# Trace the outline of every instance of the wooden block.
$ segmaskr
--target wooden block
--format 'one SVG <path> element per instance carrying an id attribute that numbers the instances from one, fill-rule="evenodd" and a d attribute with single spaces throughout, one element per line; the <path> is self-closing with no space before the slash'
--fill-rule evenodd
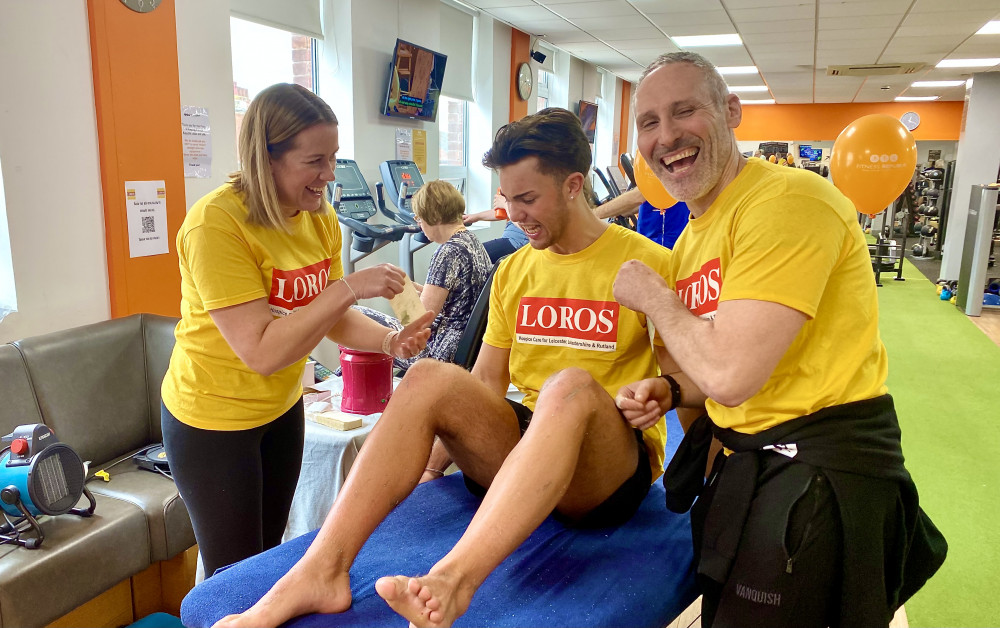
<path id="1" fill-rule="evenodd" d="M 404 326 L 408 325 L 421 316 L 427 311 L 422 304 L 415 287 L 410 279 L 406 276 L 403 291 L 390 299 L 390 305 L 396 317 Z"/>
<path id="2" fill-rule="evenodd" d="M 335 410 L 334 410 L 307 415 L 307 417 L 320 424 L 337 430 L 346 431 L 362 427 L 363 423 L 362 418 Z"/>
<path id="3" fill-rule="evenodd" d="M 181 602 L 186 594 L 194 587 L 199 546 L 195 545 L 170 559 L 159 562 L 162 586 L 163 611 L 179 617 Z"/>
<path id="4" fill-rule="evenodd" d="M 132 605 L 130 582 L 126 579 L 103 593 L 49 624 L 46 628 L 70 628 L 82 626 L 97 628 L 114 628 L 132 623 L 134 619 Z"/>

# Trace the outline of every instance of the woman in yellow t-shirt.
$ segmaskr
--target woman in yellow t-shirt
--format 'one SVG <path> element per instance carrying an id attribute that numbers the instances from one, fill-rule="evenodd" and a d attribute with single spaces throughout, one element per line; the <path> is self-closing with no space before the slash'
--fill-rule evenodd
<path id="1" fill-rule="evenodd" d="M 176 342 L 162 387 L 161 425 L 171 469 L 189 513 L 207 573 L 277 545 L 284 530 L 301 463 L 304 427 L 301 380 L 307 355 L 325 336 L 345 346 L 407 358 L 420 351 L 427 342 L 433 311 L 399 331 L 389 330 L 349 308 L 361 298 L 391 297 L 403 290 L 404 271 L 387 263 L 344 276 L 340 258 L 341 232 L 324 191 L 333 179 L 339 142 L 337 117 L 322 99 L 299 85 L 277 84 L 263 90 L 249 105 L 239 136 L 240 168 L 228 182 L 194 203 L 176 238 L 182 285 L 181 320 L 176 329 Z"/>

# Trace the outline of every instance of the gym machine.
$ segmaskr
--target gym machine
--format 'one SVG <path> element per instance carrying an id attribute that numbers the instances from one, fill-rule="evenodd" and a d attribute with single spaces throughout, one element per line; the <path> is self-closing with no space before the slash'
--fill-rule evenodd
<path id="1" fill-rule="evenodd" d="M 944 171 L 933 167 L 922 170 L 916 183 L 915 188 L 917 193 L 923 200 L 916 209 L 914 220 L 906 224 L 912 224 L 913 234 L 919 237 L 918 243 L 914 244 L 911 251 L 915 258 L 928 259 L 932 257 L 938 245 L 938 234 L 941 196 Z"/>
<path id="2" fill-rule="evenodd" d="M 378 207 L 384 208 L 385 204 L 381 194 L 381 183 L 376 188 L 379 193 L 378 200 L 374 199 L 356 161 L 346 159 L 337 159 L 335 173 L 336 182 L 328 184 L 328 192 L 339 221 L 343 227 L 341 256 L 345 275 L 355 272 L 357 262 L 392 242 L 398 242 L 420 230 L 418 225 L 386 225 L 366 222 L 375 215 Z"/>
<path id="3" fill-rule="evenodd" d="M 973 185 L 968 210 L 956 298 L 956 306 L 969 316 L 980 316 L 984 305 L 984 288 L 987 284 L 988 268 L 994 263 L 992 257 L 995 242 L 998 235 L 997 225 L 998 215 L 997 207 L 999 188 L 994 185 Z"/>
<path id="4" fill-rule="evenodd" d="M 388 160 L 379 165 L 382 182 L 375 184 L 380 200 L 383 196 L 382 189 L 383 183 L 388 192 L 389 199 L 398 211 L 390 210 L 385 203 L 380 203 L 380 209 L 384 215 L 397 224 L 409 227 L 416 227 L 416 232 L 406 232 L 401 241 L 399 251 L 399 265 L 410 278 L 414 279 L 413 254 L 431 242 L 419 229 L 412 208 L 412 197 L 424 184 L 420 171 L 414 161 L 400 160 Z"/>

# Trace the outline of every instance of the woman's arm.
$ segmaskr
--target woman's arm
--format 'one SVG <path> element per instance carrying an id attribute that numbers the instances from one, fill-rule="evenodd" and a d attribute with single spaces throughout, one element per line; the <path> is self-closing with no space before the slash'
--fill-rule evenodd
<path id="1" fill-rule="evenodd" d="M 237 356 L 251 369 L 263 375 L 270 375 L 298 361 L 308 354 L 331 329 L 338 327 L 356 300 L 378 296 L 389 298 L 402 291 L 404 274 L 402 270 L 388 263 L 353 273 L 348 279 L 332 282 L 309 304 L 284 317 L 274 318 L 265 298 L 209 311 L 213 321 Z M 410 326 L 415 328 L 407 335 L 400 333 L 401 341 L 394 344 L 394 348 L 407 349 L 412 346 L 411 339 L 419 345 L 421 336 L 415 326 L 423 317 Z M 386 329 L 375 324 L 381 331 L 370 330 L 380 343 L 385 337 Z M 428 329 L 422 343 L 430 333 Z M 428 326 L 430 318 L 423 326 Z"/>

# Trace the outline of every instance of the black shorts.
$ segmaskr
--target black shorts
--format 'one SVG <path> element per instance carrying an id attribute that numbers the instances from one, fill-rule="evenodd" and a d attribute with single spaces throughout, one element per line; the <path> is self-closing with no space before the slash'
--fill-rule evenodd
<path id="1" fill-rule="evenodd" d="M 581 528 L 597 528 L 617 526 L 623 524 L 633 516 L 648 493 L 652 482 L 652 471 L 641 431 L 634 428 L 638 449 L 637 467 L 635 471 L 612 495 L 581 518 L 573 519 L 563 516 L 557 511 L 552 514 L 556 519 L 569 526 Z M 522 437 L 532 418 L 532 411 L 521 403 L 506 399 L 516 414 Z M 465 484 L 469 491 L 480 498 L 485 496 L 487 489 L 472 480 L 468 476 L 464 476 Z"/>

